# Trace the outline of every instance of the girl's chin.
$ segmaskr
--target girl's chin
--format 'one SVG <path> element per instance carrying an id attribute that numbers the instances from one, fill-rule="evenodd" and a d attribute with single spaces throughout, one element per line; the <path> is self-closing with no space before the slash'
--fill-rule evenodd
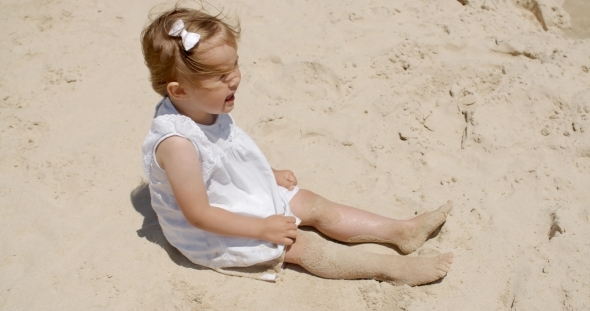
<path id="1" fill-rule="evenodd" d="M 232 109 L 233 111 L 234 106 L 234 102 L 233 100 L 231 101 L 226 101 L 224 107 L 224 112 L 227 113 L 231 111 Z"/>
<path id="2" fill-rule="evenodd" d="M 229 107 L 224 107 L 224 109 L 223 110 L 218 113 L 220 114 L 228 114 L 232 112 L 233 110 L 233 106 Z"/>

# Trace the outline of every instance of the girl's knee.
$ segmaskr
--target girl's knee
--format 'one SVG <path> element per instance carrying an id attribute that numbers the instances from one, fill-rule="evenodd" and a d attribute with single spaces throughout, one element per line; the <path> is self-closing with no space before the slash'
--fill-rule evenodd
<path id="1" fill-rule="evenodd" d="M 310 225 L 312 221 L 311 216 L 309 211 L 310 207 L 310 203 L 314 200 L 319 196 L 311 191 L 303 189 L 300 189 L 290 202 L 290 206 L 292 211 L 296 216 L 302 220 L 302 225 Z"/>
<path id="2" fill-rule="evenodd" d="M 301 219 L 303 225 L 310 225 L 314 226 L 319 225 L 324 227 L 337 222 L 340 220 L 340 215 L 337 210 L 330 201 L 311 191 L 302 189 L 296 195 L 291 202 L 291 207 L 296 216 Z"/>

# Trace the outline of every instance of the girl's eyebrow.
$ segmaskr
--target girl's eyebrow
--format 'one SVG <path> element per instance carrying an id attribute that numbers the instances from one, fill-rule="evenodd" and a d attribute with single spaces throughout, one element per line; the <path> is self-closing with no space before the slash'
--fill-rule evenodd
<path id="1" fill-rule="evenodd" d="M 239 57 L 237 57 L 236 60 L 231 68 L 233 68 L 230 70 L 236 70 L 234 69 L 238 68 L 239 65 L 238 64 Z"/>
<path id="2" fill-rule="evenodd" d="M 228 66 L 228 70 L 232 70 L 236 68 L 238 64 L 239 56 L 238 56 L 233 64 L 234 65 Z"/>

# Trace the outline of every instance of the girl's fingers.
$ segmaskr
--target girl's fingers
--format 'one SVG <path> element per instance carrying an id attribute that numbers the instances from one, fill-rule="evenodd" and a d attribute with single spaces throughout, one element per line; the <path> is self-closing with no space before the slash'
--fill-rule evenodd
<path id="1" fill-rule="evenodd" d="M 297 236 L 297 231 L 295 230 L 288 230 L 286 233 L 286 235 L 288 238 L 295 239 Z"/>
<path id="2" fill-rule="evenodd" d="M 279 184 L 282 186 L 288 189 L 293 185 L 293 183 L 289 178 L 285 177 L 285 179 Z"/>
<path id="3" fill-rule="evenodd" d="M 285 178 L 288 180 L 286 181 L 288 181 L 294 185 L 298 185 L 296 184 L 298 183 L 296 178 L 294 174 L 290 171 L 286 174 Z"/>
<path id="4" fill-rule="evenodd" d="M 293 240 L 288 238 L 283 238 L 282 241 L 281 245 L 282 244 L 286 246 L 292 245 L 293 244 Z"/>

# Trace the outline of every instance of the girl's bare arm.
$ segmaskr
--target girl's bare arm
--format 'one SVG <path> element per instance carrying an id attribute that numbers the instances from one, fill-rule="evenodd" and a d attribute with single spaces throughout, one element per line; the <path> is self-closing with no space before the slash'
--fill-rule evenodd
<path id="1" fill-rule="evenodd" d="M 225 236 L 249 238 L 264 240 L 283 245 L 291 245 L 297 234 L 297 226 L 295 222 L 295 218 L 281 215 L 273 215 L 263 219 L 235 214 L 220 208 L 210 205 L 202 176 L 198 153 L 190 141 L 182 137 L 173 136 L 161 142 L 156 150 L 156 158 L 160 166 L 165 170 L 177 202 L 183 214 L 189 223 L 196 227 L 206 231 Z"/>

